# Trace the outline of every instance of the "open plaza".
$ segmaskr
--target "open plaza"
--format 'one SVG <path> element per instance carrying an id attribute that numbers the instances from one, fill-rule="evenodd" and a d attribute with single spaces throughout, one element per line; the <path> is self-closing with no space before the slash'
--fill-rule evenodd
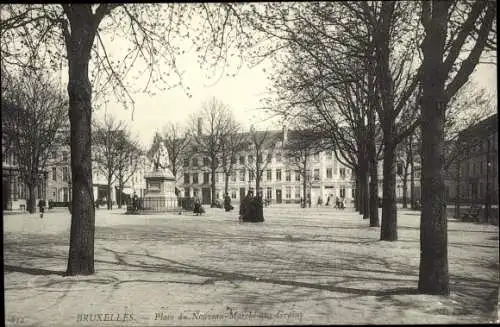
<path id="1" fill-rule="evenodd" d="M 4 216 L 4 273 L 6 326 L 104 326 L 231 325 L 358 324 L 491 323 L 498 320 L 499 262 L 499 226 L 463 222 L 448 218 L 449 266 L 451 293 L 449 297 L 418 294 L 417 289 L 420 254 L 419 245 L 420 212 L 403 209 L 398 210 L 398 242 L 380 242 L 380 228 L 368 228 L 368 222 L 352 209 L 339 210 L 324 207 L 300 208 L 296 205 L 273 205 L 264 209 L 265 223 L 239 223 L 236 212 L 206 207 L 206 214 L 197 217 L 192 214 L 125 215 L 123 210 L 96 210 L 95 255 L 95 275 L 65 277 L 69 244 L 70 215 L 67 209 L 57 208 L 47 211 L 42 219 L 36 214 L 13 214 Z"/>

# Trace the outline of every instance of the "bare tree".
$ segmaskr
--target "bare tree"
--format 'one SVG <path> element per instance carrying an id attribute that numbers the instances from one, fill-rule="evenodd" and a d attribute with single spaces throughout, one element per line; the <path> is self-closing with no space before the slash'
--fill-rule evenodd
<path id="1" fill-rule="evenodd" d="M 19 175 L 28 188 L 27 210 L 31 213 L 36 212 L 36 190 L 43 181 L 43 173 L 51 152 L 64 142 L 64 136 L 59 132 L 65 121 L 65 115 L 67 108 L 67 101 L 57 90 L 53 83 L 43 73 L 26 69 L 21 76 L 9 76 L 2 71 L 2 95 L 1 99 L 2 115 L 2 154 L 12 153 L 16 156 L 19 166 Z"/>
<path id="2" fill-rule="evenodd" d="M 169 123 L 163 128 L 163 143 L 165 146 L 168 153 L 170 164 L 170 168 L 175 178 L 179 178 L 178 173 L 182 165 L 182 161 L 184 158 L 190 144 L 190 139 L 186 130 L 185 132 L 179 124 Z"/>
<path id="3" fill-rule="evenodd" d="M 318 137 L 318 135 L 313 130 L 297 126 L 295 126 L 294 129 L 289 131 L 287 139 L 285 142 L 284 148 L 285 156 L 289 165 L 299 172 L 302 179 L 302 192 L 304 201 L 302 204 L 304 209 L 306 206 L 307 192 L 308 182 L 312 182 L 308 172 L 310 171 L 310 159 L 312 155 L 319 152 L 319 145 L 322 139 Z"/>
<path id="4" fill-rule="evenodd" d="M 192 140 L 192 144 L 196 149 L 196 153 L 200 156 L 208 159 L 208 167 L 211 177 L 211 203 L 215 202 L 216 191 L 215 184 L 215 175 L 218 169 L 221 165 L 221 158 L 223 151 L 224 143 L 220 142 L 232 132 L 232 122 L 234 119 L 231 111 L 229 107 L 214 97 L 204 103 L 202 109 L 195 115 L 191 119 L 191 131 L 190 135 Z"/>
<path id="5" fill-rule="evenodd" d="M 418 289 L 423 293 L 449 295 L 449 282 L 447 246 L 447 225 L 445 196 L 443 151 L 445 143 L 445 129 L 446 109 L 450 100 L 466 82 L 481 58 L 483 53 L 490 48 L 496 49 L 496 3 L 489 1 L 460 2 L 456 1 L 421 1 L 421 22 L 425 32 L 425 38 L 421 45 L 423 54 L 422 75 L 422 204 L 420 232 L 420 263 Z"/>
<path id="6" fill-rule="evenodd" d="M 192 40 L 199 54 L 200 63 L 223 75 L 228 65 L 226 59 L 233 55 L 231 44 L 244 42 L 247 35 L 231 4 L 169 4 L 153 3 L 131 4 L 90 4 L 8 4 L 1 7 L 2 20 L 0 24 L 2 68 L 50 66 L 57 71 L 62 71 L 62 64 L 67 63 L 68 75 L 69 114 L 71 130 L 71 162 L 73 193 L 72 217 L 67 275 L 94 274 L 94 247 L 95 213 L 92 185 L 91 143 L 92 99 L 105 99 L 106 94 L 114 94 L 118 100 L 123 100 L 124 104 L 133 105 L 132 90 L 126 79 L 131 67 L 137 64 L 145 66 L 144 70 L 138 72 L 138 77 L 146 76 L 146 90 L 151 90 L 148 85 L 153 84 L 161 90 L 179 85 L 189 94 L 188 89 L 182 82 L 182 72 L 175 59 L 186 50 L 178 45 L 182 39 Z M 123 58 L 115 58 L 107 48 L 106 35 L 121 35 L 129 46 L 127 50 L 118 52 Z"/>
<path id="7" fill-rule="evenodd" d="M 278 143 L 280 135 L 277 134 L 270 130 L 258 131 L 252 126 L 249 132 L 249 151 L 252 155 L 252 160 L 249 159 L 246 165 L 248 170 L 254 175 L 255 181 L 255 192 L 259 192 L 263 173 L 266 169 L 269 162 L 267 159 L 266 154 L 271 156 Z"/>
<path id="8" fill-rule="evenodd" d="M 121 121 L 116 121 L 114 117 L 110 116 L 107 116 L 102 123 L 96 122 L 93 134 L 93 159 L 96 165 L 96 168 L 105 176 L 107 185 L 107 209 L 111 211 L 113 202 L 112 195 L 112 184 L 116 181 L 118 171 L 123 163 L 120 162 L 126 151 L 127 143 L 126 129 L 125 124 Z"/>
<path id="9" fill-rule="evenodd" d="M 240 125 L 235 121 L 231 121 L 228 133 L 222 137 L 221 141 L 222 145 L 221 152 L 221 160 L 220 160 L 223 173 L 224 173 L 224 194 L 228 193 L 229 177 L 233 174 L 236 163 L 237 158 L 237 154 L 241 151 L 247 146 L 249 142 L 247 134 L 243 133 Z"/>
<path id="10" fill-rule="evenodd" d="M 116 173 L 115 173 L 118 186 L 116 190 L 117 192 L 117 204 L 118 208 L 122 208 L 122 194 L 126 184 L 130 179 L 140 168 L 143 156 L 143 152 L 137 141 L 133 140 L 129 132 L 125 130 L 123 133 L 119 133 L 120 140 L 117 140 L 118 155 L 116 165 L 117 163 Z"/>

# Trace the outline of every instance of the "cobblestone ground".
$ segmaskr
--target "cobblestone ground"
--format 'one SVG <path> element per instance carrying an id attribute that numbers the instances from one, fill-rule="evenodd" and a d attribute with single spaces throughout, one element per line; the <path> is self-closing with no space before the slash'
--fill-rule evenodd
<path id="1" fill-rule="evenodd" d="M 449 297 L 421 295 L 416 292 L 419 260 L 419 212 L 399 210 L 398 219 L 399 240 L 395 242 L 379 242 L 379 228 L 368 228 L 368 223 L 350 209 L 341 212 L 331 208 L 301 208 L 290 206 L 265 208 L 265 223 L 255 224 L 237 222 L 237 213 L 207 208 L 207 215 L 124 215 L 122 211 L 96 210 L 95 274 L 91 276 L 63 277 L 66 265 L 69 240 L 70 215 L 66 210 L 49 211 L 42 220 L 36 215 L 4 215 L 4 271 L 6 324 L 13 326 L 145 326 L 184 325 L 361 324 L 477 323 L 494 322 L 497 318 L 499 270 L 498 227 L 449 220 L 449 264 L 451 292 Z"/>

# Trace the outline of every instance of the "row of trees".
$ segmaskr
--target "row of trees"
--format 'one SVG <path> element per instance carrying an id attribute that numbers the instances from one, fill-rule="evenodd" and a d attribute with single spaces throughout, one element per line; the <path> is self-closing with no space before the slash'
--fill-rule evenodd
<path id="1" fill-rule="evenodd" d="M 69 78 L 68 86 L 74 195 L 68 268 L 68 274 L 93 274 L 94 220 L 93 197 L 91 190 L 91 148 L 92 84 L 89 78 L 89 68 L 95 68 L 97 76 L 105 76 L 97 86 L 109 87 L 124 100 L 128 98 L 123 78 L 138 57 L 143 59 L 149 73 L 149 80 L 165 83 L 160 67 L 167 67 L 181 76 L 174 57 L 182 51 L 173 36 L 190 38 L 196 42 L 201 61 L 215 67 L 226 66 L 227 59 L 236 52 L 258 60 L 271 56 L 277 59 L 276 86 L 289 96 L 280 100 L 289 105 L 290 113 L 309 128 L 328 136 L 334 145 L 344 145 L 353 151 L 339 154 L 338 159 L 350 164 L 356 173 L 363 213 L 368 212 L 371 226 L 377 226 L 375 163 L 380 153 L 384 159 L 383 202 L 381 240 L 397 241 L 397 215 L 395 203 L 395 167 L 396 147 L 419 127 L 421 136 L 422 188 L 420 291 L 426 293 L 448 294 L 447 231 L 444 196 L 443 165 L 445 120 L 448 104 L 464 84 L 486 51 L 496 49 L 496 3 L 489 1 L 454 1 L 397 2 L 393 1 L 306 3 L 160 5 L 156 4 L 124 5 L 120 4 L 8 5 L 2 7 L 2 63 L 13 65 L 29 65 L 33 57 L 43 53 L 50 59 L 37 61 L 42 65 L 65 58 L 68 64 Z M 109 28 L 122 31 L 129 41 L 131 52 L 125 54 L 125 60 L 110 60 L 100 33 Z M 191 25 L 194 15 L 201 24 Z M 17 46 L 21 40 L 25 46 Z"/>
<path id="2" fill-rule="evenodd" d="M 27 209 L 31 214 L 36 211 L 37 187 L 45 182 L 43 173 L 48 163 L 58 164 L 51 159 L 51 153 L 60 146 L 69 144 L 67 135 L 60 132 L 66 121 L 67 99 L 58 90 L 57 85 L 42 72 L 27 69 L 18 75 L 11 75 L 2 69 L 1 109 L 2 113 L 2 157 L 7 157 L 13 154 L 16 158 L 20 180 L 26 185 L 28 190 Z"/>
<path id="3" fill-rule="evenodd" d="M 397 146 L 420 130 L 422 175 L 421 256 L 419 290 L 428 293 L 448 294 L 447 247 L 444 181 L 443 177 L 446 116 L 451 101 L 466 82 L 485 51 L 496 48 L 496 4 L 486 1 L 428 1 L 414 2 L 376 1 L 369 2 L 314 3 L 302 4 L 267 4 L 242 13 L 263 38 L 271 38 L 272 49 L 265 49 L 266 53 L 280 53 L 274 57 L 278 72 L 273 78 L 278 100 L 269 106 L 284 117 L 329 137 L 331 144 L 341 150 L 338 157 L 355 171 L 358 194 L 357 208 L 366 218 L 370 217 L 370 226 L 378 226 L 376 161 L 383 157 L 383 202 L 380 240 L 397 241 L 397 213 L 395 197 Z"/>
<path id="4" fill-rule="evenodd" d="M 124 122 L 115 120 L 113 116 L 106 116 L 102 122 L 94 122 L 92 141 L 92 151 L 96 169 L 106 178 L 107 186 L 107 208 L 112 210 L 112 199 L 111 195 L 112 185 L 117 184 L 117 204 L 120 209 L 123 201 L 122 196 L 125 186 L 139 169 L 145 164 L 144 152 L 137 140 L 132 137 L 130 132 Z"/>
<path id="5" fill-rule="evenodd" d="M 170 123 L 165 126 L 162 134 L 156 133 L 152 145 L 148 153 L 151 159 L 158 150 L 162 142 L 169 154 L 170 168 L 175 177 L 179 178 L 178 173 L 186 160 L 190 161 L 194 157 L 204 160 L 203 166 L 210 175 L 212 204 L 216 199 L 215 173 L 223 171 L 225 184 L 224 193 L 228 192 L 229 177 L 234 173 L 240 151 L 250 152 L 254 160 L 245 162 L 244 167 L 252 174 L 256 189 L 259 189 L 263 173 L 267 166 L 268 162 L 264 155 L 273 151 L 280 140 L 280 136 L 271 131 L 257 131 L 252 127 L 249 132 L 244 131 L 242 125 L 236 121 L 230 108 L 225 104 L 213 97 L 203 104 L 202 108 L 188 119 L 184 128 L 180 124 Z"/>

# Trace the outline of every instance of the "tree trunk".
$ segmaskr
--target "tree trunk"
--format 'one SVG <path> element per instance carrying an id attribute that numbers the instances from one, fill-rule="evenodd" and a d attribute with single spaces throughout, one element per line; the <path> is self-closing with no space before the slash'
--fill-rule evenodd
<path id="1" fill-rule="evenodd" d="M 370 150 L 370 206 L 370 227 L 378 227 L 380 226 L 378 210 L 379 205 L 378 204 L 378 163 L 376 157 L 375 148 L 375 144 L 373 144 L 373 150 L 374 151 Z"/>
<path id="2" fill-rule="evenodd" d="M 402 183 L 403 183 L 402 188 L 403 188 L 402 203 L 403 208 L 407 208 L 407 200 L 408 176 L 409 165 L 407 162 L 404 169 Z"/>
<path id="3" fill-rule="evenodd" d="M 368 170 L 366 166 L 366 164 L 362 164 L 361 168 L 360 169 L 360 183 L 361 187 L 360 190 L 361 196 L 360 207 L 361 211 L 359 212 L 363 215 L 363 219 L 369 219 L 369 197 L 368 176 Z"/>
<path id="4" fill-rule="evenodd" d="M 91 84 L 88 77 L 88 68 L 91 48 L 95 35 L 95 28 L 93 27 L 92 12 L 88 12 L 83 5 L 75 5 L 71 7 L 72 14 L 70 18 L 71 34 L 66 36 L 66 40 L 69 69 L 68 93 L 69 97 L 69 114 L 71 134 L 71 163 L 73 194 L 72 199 L 72 212 L 67 275 L 88 275 L 94 273 L 94 248 L 95 214 L 92 184 L 91 121 L 92 108 L 91 103 Z"/>
<path id="5" fill-rule="evenodd" d="M 28 191 L 27 207 L 26 205 L 27 209 L 30 214 L 36 213 L 36 206 L 37 208 L 36 199 L 36 188 L 34 183 L 30 183 L 27 185 Z"/>
<path id="6" fill-rule="evenodd" d="M 411 168 L 410 175 L 410 205 L 413 210 L 416 208 L 415 189 L 415 168 L 413 150 L 413 136 L 411 136 L 410 139 L 411 144 L 410 142 L 409 160 Z"/>
<path id="7" fill-rule="evenodd" d="M 307 169 L 307 165 L 308 164 L 304 163 L 303 178 L 303 203 L 302 201 L 303 208 L 306 208 L 307 206 Z"/>
<path id="8" fill-rule="evenodd" d="M 355 208 L 355 211 L 360 212 L 358 213 L 362 214 L 361 209 L 361 196 L 362 192 L 360 192 L 361 183 L 360 182 L 360 174 L 359 169 L 356 169 L 355 172 L 356 173 L 355 180 L 355 196 L 356 196 L 354 204 Z"/>
<path id="9" fill-rule="evenodd" d="M 224 195 L 227 194 L 228 194 L 228 186 L 230 174 L 228 173 L 226 174 L 225 175 L 225 182 L 224 191 Z"/>
<path id="10" fill-rule="evenodd" d="M 395 154 L 394 147 L 392 143 L 392 134 L 388 131 L 384 131 L 384 150 L 383 173 L 383 194 L 381 234 L 381 240 L 388 241 L 397 241 L 397 210 L 395 198 L 396 184 Z"/>
<path id="11" fill-rule="evenodd" d="M 112 201 L 111 194 L 112 194 L 111 190 L 112 184 L 110 179 L 108 177 L 107 184 L 107 209 L 110 210 L 112 209 Z"/>
<path id="12" fill-rule="evenodd" d="M 456 172 L 457 176 L 456 181 L 456 187 L 455 206 L 455 218 L 458 219 L 460 218 L 460 173 L 460 158 L 458 158 L 457 163 L 457 168 Z"/>
<path id="13" fill-rule="evenodd" d="M 443 65 L 442 61 L 447 32 L 447 18 L 449 2 L 432 1 L 432 16 L 429 20 L 426 30 L 426 36 L 422 45 L 423 55 L 422 108 L 422 171 L 422 206 L 420 232 L 420 263 L 418 288 L 420 292 L 427 294 L 449 295 L 449 284 L 447 250 L 447 226 L 445 200 L 445 188 L 443 176 L 444 158 L 444 129 L 446 102 L 444 95 L 444 87 L 447 73 L 443 71 Z"/>
<path id="14" fill-rule="evenodd" d="M 211 172 L 211 204 L 215 203 L 216 197 L 216 187 L 215 178 L 216 168 L 214 167 L 212 167 Z"/>
<path id="15" fill-rule="evenodd" d="M 117 205 L 120 210 L 122 207 L 122 203 L 123 199 L 122 198 L 124 186 L 120 185 L 117 190 Z"/>

